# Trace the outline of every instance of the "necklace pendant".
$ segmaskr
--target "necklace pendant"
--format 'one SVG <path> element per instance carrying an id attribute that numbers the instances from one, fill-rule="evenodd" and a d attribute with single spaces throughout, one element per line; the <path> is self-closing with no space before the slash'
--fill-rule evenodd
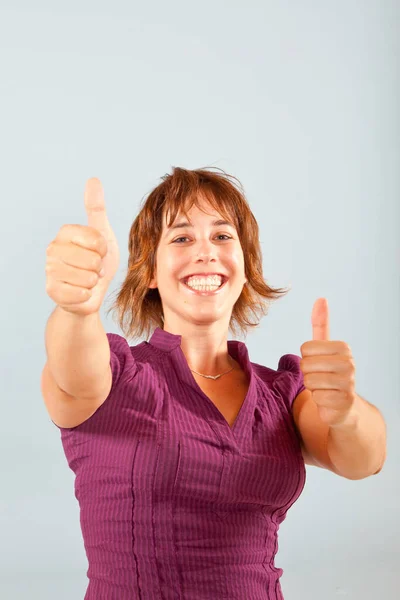
<path id="1" fill-rule="evenodd" d="M 219 378 L 223 375 L 230 372 L 235 368 L 233 366 L 231 369 L 221 374 L 219 374 L 215 376 L 211 376 L 203 374 L 200 373 L 191 369 L 190 369 L 192 372 L 205 378 L 207 378 L 215 380 Z"/>

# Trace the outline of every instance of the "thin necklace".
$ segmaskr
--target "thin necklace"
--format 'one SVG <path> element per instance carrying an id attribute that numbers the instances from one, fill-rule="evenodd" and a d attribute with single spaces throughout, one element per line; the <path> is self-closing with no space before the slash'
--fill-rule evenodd
<path id="1" fill-rule="evenodd" d="M 231 372 L 234 368 L 233 366 L 231 369 L 225 372 L 215 376 L 207 375 L 205 375 L 191 369 L 190 370 L 195 373 L 204 377 L 207 378 L 215 380 L 219 378 L 225 374 Z"/>

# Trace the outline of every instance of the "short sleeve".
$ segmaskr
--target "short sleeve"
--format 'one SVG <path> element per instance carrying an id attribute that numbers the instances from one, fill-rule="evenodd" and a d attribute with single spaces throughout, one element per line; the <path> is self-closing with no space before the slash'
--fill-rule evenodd
<path id="1" fill-rule="evenodd" d="M 125 338 L 117 334 L 111 333 L 106 333 L 110 348 L 110 363 L 112 375 L 112 385 L 108 396 L 96 412 L 103 409 L 105 404 L 110 401 L 110 397 L 113 396 L 115 391 L 119 384 L 134 377 L 137 371 L 137 364 L 132 354 L 131 348 Z M 67 431 L 75 429 L 80 426 L 68 428 L 61 427 L 52 421 L 55 426 L 62 431 Z"/>
<path id="2" fill-rule="evenodd" d="M 110 362 L 112 374 L 112 386 L 109 394 L 111 394 L 120 381 L 133 378 L 137 371 L 137 365 L 129 345 L 125 338 L 117 334 L 111 333 L 106 333 L 110 347 Z"/>
<path id="3" fill-rule="evenodd" d="M 278 368 L 278 376 L 274 386 L 280 393 L 289 411 L 292 411 L 292 406 L 296 397 L 305 389 L 303 373 L 300 367 L 300 356 L 292 354 L 286 354 L 279 359 Z"/>

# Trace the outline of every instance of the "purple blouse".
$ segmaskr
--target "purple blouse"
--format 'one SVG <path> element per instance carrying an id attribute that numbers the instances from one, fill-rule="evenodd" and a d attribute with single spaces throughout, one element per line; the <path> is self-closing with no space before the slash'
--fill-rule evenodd
<path id="1" fill-rule="evenodd" d="M 181 337 L 157 328 L 149 340 L 130 347 L 124 338 L 114 333 L 107 333 L 111 351 L 112 387 L 108 398 L 89 419 L 74 428 L 59 428 L 68 465 L 75 474 L 75 495 L 79 503 L 81 528 L 88 562 L 86 600 L 284 600 L 279 580 L 284 570 L 275 566 L 274 558 L 278 548 L 278 529 L 288 510 L 302 493 L 307 476 L 291 408 L 294 399 L 304 388 L 298 355 L 286 354 L 280 358 L 277 371 L 249 361 L 247 346 L 241 341 L 228 341 L 228 351 L 250 377 L 248 393 L 232 427 L 196 383 L 180 346 Z"/>

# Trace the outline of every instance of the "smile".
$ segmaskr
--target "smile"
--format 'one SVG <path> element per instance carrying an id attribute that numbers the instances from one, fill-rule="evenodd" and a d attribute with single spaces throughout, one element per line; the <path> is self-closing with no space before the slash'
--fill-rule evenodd
<path id="1" fill-rule="evenodd" d="M 187 290 L 193 294 L 201 296 L 212 296 L 218 294 L 225 286 L 228 280 L 229 279 L 225 279 L 221 285 L 221 286 L 216 289 L 217 290 L 207 291 L 202 291 L 192 288 L 185 283 L 184 282 L 180 282 L 184 287 Z"/>

